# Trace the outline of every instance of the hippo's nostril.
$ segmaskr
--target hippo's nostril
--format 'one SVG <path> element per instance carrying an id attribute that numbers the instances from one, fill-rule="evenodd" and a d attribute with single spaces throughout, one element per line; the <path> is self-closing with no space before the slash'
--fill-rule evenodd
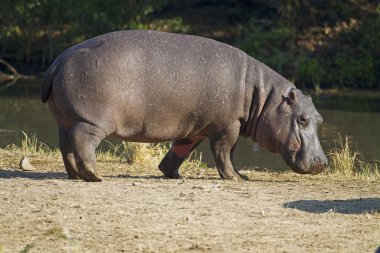
<path id="1" fill-rule="evenodd" d="M 327 158 L 321 158 L 320 156 L 316 156 L 312 158 L 313 163 L 316 165 L 317 165 L 321 166 L 326 167 L 328 166 L 328 162 Z"/>

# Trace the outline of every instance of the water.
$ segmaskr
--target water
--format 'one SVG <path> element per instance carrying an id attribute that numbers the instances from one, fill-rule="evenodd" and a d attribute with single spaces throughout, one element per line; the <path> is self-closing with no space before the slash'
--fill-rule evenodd
<path id="1" fill-rule="evenodd" d="M 343 137 L 347 136 L 351 147 L 361 153 L 367 161 L 380 160 L 380 92 L 356 92 L 340 92 L 340 94 L 324 95 L 313 99 L 316 106 L 324 118 L 324 122 L 319 130 L 319 134 L 322 146 L 326 152 L 335 146 L 339 134 Z M 20 144 L 23 135 L 20 131 L 24 131 L 29 134 L 36 133 L 39 140 L 51 147 L 56 147 L 58 144 L 58 137 L 56 124 L 49 111 L 46 104 L 41 104 L 39 100 L 39 83 L 17 83 L 7 90 L 0 93 L 0 147 L 4 147 L 12 143 Z M 239 168 L 251 166 L 281 170 L 285 169 L 286 165 L 279 154 L 274 154 L 260 148 L 259 146 L 248 139 L 240 138 L 235 153 L 235 165 Z M 198 150 L 203 152 L 203 160 L 213 167 L 214 165 L 208 141 L 206 141 L 199 146 Z M 4 131 L 4 129 L 11 130 L 15 130 L 15 132 Z M 103 147 L 107 144 L 103 143 Z"/>

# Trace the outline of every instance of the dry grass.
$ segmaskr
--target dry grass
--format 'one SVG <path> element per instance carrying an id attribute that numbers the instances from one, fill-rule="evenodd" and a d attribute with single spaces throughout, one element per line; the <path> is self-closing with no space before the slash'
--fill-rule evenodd
<path id="1" fill-rule="evenodd" d="M 335 174 L 341 174 L 345 176 L 350 177 L 352 176 L 355 169 L 357 158 L 359 154 L 359 153 L 351 150 L 348 143 L 348 140 L 347 135 L 344 141 L 340 135 L 338 141 L 337 139 L 338 146 L 330 151 L 329 158 L 330 156 L 330 172 L 334 173 Z"/>
<path id="2" fill-rule="evenodd" d="M 122 174 L 128 174 L 137 172 L 142 175 L 152 175 L 160 176 L 161 172 L 157 169 L 158 165 L 170 148 L 170 143 L 165 143 L 153 144 L 124 142 L 120 144 L 113 144 L 108 141 L 108 147 L 104 150 L 97 150 L 96 154 L 97 158 L 97 168 L 103 174 L 115 174 L 116 172 Z M 29 157 L 33 166 L 38 170 L 43 171 L 48 170 L 55 171 L 59 170 L 64 171 L 63 163 L 59 149 L 51 149 L 45 144 L 38 141 L 35 135 L 29 136 L 23 132 L 24 136 L 20 146 L 13 144 L 9 145 L 5 148 L 0 150 L 0 168 L 19 168 L 20 159 L 25 156 Z M 202 154 L 193 151 L 183 163 L 181 167 L 182 176 L 202 176 L 205 174 L 218 174 L 212 169 L 208 167 L 202 160 Z"/>
<path id="3" fill-rule="evenodd" d="M 372 179 L 376 180 L 380 179 L 380 174 L 379 161 L 376 161 L 372 163 L 367 163 L 362 161 L 358 161 L 358 166 L 355 176 L 365 180 L 372 180 Z"/>
<path id="4" fill-rule="evenodd" d="M 162 176 L 161 172 L 157 169 L 158 165 L 169 149 L 170 143 L 151 144 L 122 142 L 122 144 L 116 144 L 108 143 L 108 148 L 105 150 L 97 150 L 97 168 L 102 175 L 117 176 L 121 176 L 133 174 L 144 176 Z M 330 166 L 323 174 L 316 176 L 312 176 L 315 180 L 328 178 L 333 179 L 354 179 L 370 181 L 379 180 L 380 178 L 379 161 L 368 163 L 360 159 L 360 154 L 352 150 L 349 146 L 347 137 L 343 140 L 340 136 L 337 142 L 338 146 L 330 151 L 329 155 L 330 161 Z M 64 171 L 61 155 L 58 149 L 51 149 L 46 145 L 38 141 L 35 135 L 29 137 L 24 132 L 24 138 L 19 146 L 12 144 L 3 149 L 0 149 L 0 168 L 18 168 L 20 160 L 24 155 L 30 158 L 32 165 L 40 171 Z M 209 168 L 202 160 L 202 153 L 198 153 L 194 150 L 182 165 L 180 170 L 181 174 L 184 178 L 219 178 L 218 174 L 215 168 Z M 253 168 L 245 168 L 239 171 L 248 177 L 248 179 L 269 181 L 274 180 L 300 180 L 300 176 L 291 172 L 257 171 Z"/>
<path id="5" fill-rule="evenodd" d="M 344 140 L 340 135 L 337 141 L 337 147 L 331 150 L 329 154 L 330 160 L 330 164 L 329 168 L 325 174 L 341 175 L 347 178 L 357 178 L 367 180 L 376 180 L 380 179 L 379 161 L 365 162 L 359 152 L 353 150 L 349 147 L 349 143 L 347 135 Z"/>

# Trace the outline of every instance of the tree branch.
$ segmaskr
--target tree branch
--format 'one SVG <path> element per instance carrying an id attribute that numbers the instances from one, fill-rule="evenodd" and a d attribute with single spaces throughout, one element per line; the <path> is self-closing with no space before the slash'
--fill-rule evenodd
<path id="1" fill-rule="evenodd" d="M 19 74 L 17 70 L 9 63 L 6 61 L 2 59 L 0 59 L 0 63 L 4 65 L 12 72 L 14 76 L 18 76 Z"/>
<path id="2" fill-rule="evenodd" d="M 2 91 L 8 88 L 12 85 L 18 80 L 23 79 L 21 80 L 26 80 L 35 79 L 36 77 L 37 76 L 29 75 L 25 75 L 19 74 L 19 73 L 16 68 L 6 61 L 2 59 L 0 59 L 0 64 L 4 65 L 11 73 L 11 74 L 0 71 L 0 84 L 5 83 L 1 88 L 0 86 L 0 91 Z"/>

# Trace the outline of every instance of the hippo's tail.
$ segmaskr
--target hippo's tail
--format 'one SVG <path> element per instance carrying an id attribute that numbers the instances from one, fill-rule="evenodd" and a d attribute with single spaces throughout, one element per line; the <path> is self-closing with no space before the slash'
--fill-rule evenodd
<path id="1" fill-rule="evenodd" d="M 41 89 L 41 100 L 44 104 L 45 103 L 47 102 L 51 92 L 52 86 L 53 81 L 56 73 L 57 67 L 58 66 L 54 63 L 53 63 L 46 72 L 44 78 L 42 82 Z"/>

